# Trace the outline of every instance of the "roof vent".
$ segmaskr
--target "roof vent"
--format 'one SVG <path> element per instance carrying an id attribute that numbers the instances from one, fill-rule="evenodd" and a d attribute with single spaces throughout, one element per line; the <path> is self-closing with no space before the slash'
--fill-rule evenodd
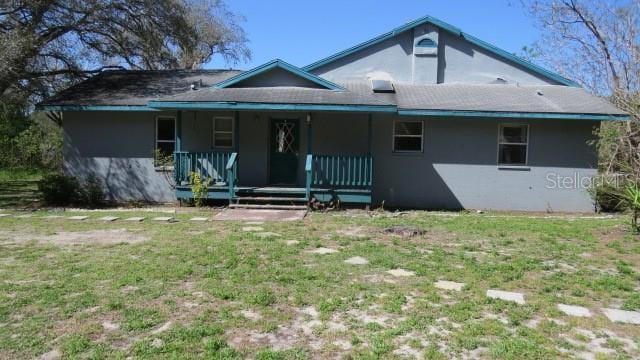
<path id="1" fill-rule="evenodd" d="M 372 79 L 371 82 L 372 91 L 376 93 L 394 93 L 395 91 L 392 82 L 389 80 L 376 79 Z"/>
<path id="2" fill-rule="evenodd" d="M 492 80 L 491 84 L 506 84 L 509 82 L 503 78 L 499 77 L 498 77 L 493 81 Z"/>
<path id="3" fill-rule="evenodd" d="M 195 82 L 191 83 L 190 88 L 192 90 L 199 90 L 197 89 L 203 87 L 203 83 L 201 78 L 200 80 L 199 80 Z"/>
<path id="4" fill-rule="evenodd" d="M 537 89 L 536 90 L 537 95 L 542 96 L 545 94 L 541 91 L 543 90 Z"/>

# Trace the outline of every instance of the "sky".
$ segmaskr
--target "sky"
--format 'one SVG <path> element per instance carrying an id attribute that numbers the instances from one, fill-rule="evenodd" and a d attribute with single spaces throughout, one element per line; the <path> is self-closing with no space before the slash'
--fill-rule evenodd
<path id="1" fill-rule="evenodd" d="M 434 17 L 451 24 L 466 32 L 512 53 L 520 53 L 523 47 L 530 45 L 536 40 L 538 31 L 522 9 L 519 1 L 509 0 L 353 0 L 297 0 L 226 0 L 228 8 L 246 19 L 242 25 L 248 36 L 252 57 L 250 61 L 237 64 L 227 64 L 219 57 L 214 57 L 204 68 L 234 68 L 247 70 L 276 58 L 301 67 L 389 31 L 398 26 L 426 15 Z"/>

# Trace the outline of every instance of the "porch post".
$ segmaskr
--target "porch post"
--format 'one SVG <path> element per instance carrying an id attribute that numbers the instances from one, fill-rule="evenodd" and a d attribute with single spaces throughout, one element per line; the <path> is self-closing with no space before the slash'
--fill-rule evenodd
<path id="1" fill-rule="evenodd" d="M 311 113 L 308 113 L 307 116 L 307 155 L 312 154 L 312 120 Z"/>
<path id="2" fill-rule="evenodd" d="M 372 151 L 372 114 L 368 114 L 368 121 L 367 119 L 368 127 L 368 155 L 371 155 Z"/>
<path id="3" fill-rule="evenodd" d="M 239 132 L 240 126 L 239 111 L 235 111 L 234 116 L 234 135 L 233 133 L 234 138 L 233 140 L 235 152 L 239 152 Z"/>
<path id="4" fill-rule="evenodd" d="M 177 111 L 176 122 L 175 127 L 176 125 L 175 132 L 175 150 L 173 151 L 177 152 L 181 151 L 182 145 L 181 136 L 182 138 L 182 111 L 178 110 L 180 111 Z"/>

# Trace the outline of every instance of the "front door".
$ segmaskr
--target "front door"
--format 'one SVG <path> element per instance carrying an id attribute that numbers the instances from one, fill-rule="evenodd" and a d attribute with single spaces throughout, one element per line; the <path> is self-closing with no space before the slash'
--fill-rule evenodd
<path id="1" fill-rule="evenodd" d="M 292 120 L 272 119 L 270 129 L 270 168 L 269 170 L 270 184 L 275 185 L 291 185 L 296 183 L 298 166 L 299 140 L 299 125 L 297 119 Z"/>

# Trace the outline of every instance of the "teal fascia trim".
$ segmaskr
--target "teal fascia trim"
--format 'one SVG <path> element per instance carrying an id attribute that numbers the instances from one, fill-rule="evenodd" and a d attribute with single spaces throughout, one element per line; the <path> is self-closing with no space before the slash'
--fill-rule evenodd
<path id="1" fill-rule="evenodd" d="M 394 105 L 332 105 L 310 104 L 289 104 L 267 103 L 247 103 L 225 102 L 169 102 L 153 101 L 148 103 L 150 107 L 161 109 L 180 109 L 203 110 L 267 110 L 290 111 L 336 111 L 359 112 L 391 112 L 395 113 L 397 109 Z"/>
<path id="2" fill-rule="evenodd" d="M 414 27 L 427 23 L 434 25 L 457 36 L 463 37 L 472 43 L 494 54 L 507 59 L 534 72 L 542 75 L 564 85 L 580 87 L 579 84 L 560 75 L 529 62 L 493 45 L 479 39 L 469 34 L 462 32 L 459 28 L 438 19 L 428 16 L 426 16 L 396 28 L 391 31 L 367 41 L 342 51 L 308 65 L 302 68 L 305 71 L 311 71 L 326 64 L 347 56 L 370 46 L 380 43 Z"/>
<path id="3" fill-rule="evenodd" d="M 246 71 L 231 78 L 216 84 L 212 87 L 219 88 L 225 88 L 242 81 L 277 67 L 281 68 L 298 76 L 304 78 L 330 90 L 345 90 L 344 88 L 334 83 L 307 72 L 304 70 L 279 59 L 275 59 L 262 65 Z"/>
<path id="4" fill-rule="evenodd" d="M 580 120 L 603 121 L 621 121 L 630 120 L 629 115 L 591 114 L 557 113 L 502 112 L 488 111 L 468 111 L 446 110 L 421 110 L 399 109 L 398 114 L 402 116 L 457 117 L 492 118 L 506 118 L 529 119 L 545 119 L 568 120 Z"/>
<path id="5" fill-rule="evenodd" d="M 133 106 L 121 105 L 38 105 L 35 110 L 44 111 L 59 111 L 57 112 L 66 111 L 159 111 L 144 105 L 137 105 Z"/>

